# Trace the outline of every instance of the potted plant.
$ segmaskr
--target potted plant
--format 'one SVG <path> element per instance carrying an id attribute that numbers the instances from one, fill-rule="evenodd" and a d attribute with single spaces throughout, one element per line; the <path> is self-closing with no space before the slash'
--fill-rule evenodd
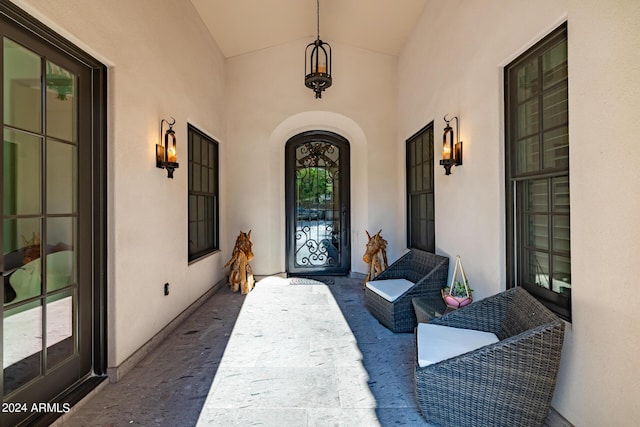
<path id="1" fill-rule="evenodd" d="M 452 279 L 451 285 L 441 290 L 442 297 L 447 306 L 453 309 L 457 309 L 466 306 L 472 302 L 472 294 L 473 290 L 470 288 L 459 256 L 457 256 L 456 262 Z M 462 281 L 455 279 L 459 268 L 462 276 Z"/>

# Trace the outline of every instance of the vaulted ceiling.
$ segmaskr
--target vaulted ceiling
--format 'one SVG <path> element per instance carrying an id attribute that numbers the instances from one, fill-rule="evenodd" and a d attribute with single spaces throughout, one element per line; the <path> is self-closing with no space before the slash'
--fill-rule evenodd
<path id="1" fill-rule="evenodd" d="M 317 37 L 317 0 L 191 0 L 196 9 L 226 57 L 231 57 L 301 39 L 312 41 Z M 327 42 L 337 42 L 386 54 L 395 55 L 399 53 L 413 29 L 425 5 L 426 0 L 320 0 L 320 38 Z"/>

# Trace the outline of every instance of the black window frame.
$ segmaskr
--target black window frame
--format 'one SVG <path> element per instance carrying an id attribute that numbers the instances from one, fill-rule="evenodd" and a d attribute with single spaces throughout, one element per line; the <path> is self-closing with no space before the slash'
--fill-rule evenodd
<path id="1" fill-rule="evenodd" d="M 563 239 L 568 241 L 569 248 L 563 251 L 556 249 L 554 238 L 554 225 L 560 217 L 570 225 L 569 162 L 569 147 L 568 74 L 561 80 L 546 88 L 540 84 L 542 56 L 561 43 L 567 43 L 567 26 L 566 21 L 504 68 L 505 142 L 506 231 L 506 249 L 507 287 L 522 286 L 539 300 L 563 319 L 571 321 L 571 298 L 570 287 L 563 287 L 561 292 L 556 292 L 527 279 L 533 277 L 538 277 L 535 272 L 529 271 L 532 263 L 526 257 L 536 253 L 543 253 L 547 256 L 546 275 L 547 287 L 561 280 L 568 280 L 571 284 L 570 271 L 568 277 L 556 276 L 555 259 L 566 258 L 571 269 L 570 237 Z M 518 170 L 517 143 L 519 136 L 522 143 L 522 132 L 518 135 L 517 94 L 519 87 L 517 83 L 517 71 L 523 69 L 524 65 L 537 60 L 538 78 L 536 82 L 537 112 L 536 130 L 530 134 L 539 138 L 534 145 L 535 154 L 526 161 L 532 160 L 532 164 L 538 163 L 537 167 L 525 170 Z M 564 90 L 561 86 L 566 86 L 567 96 L 566 122 L 561 122 L 560 126 L 566 126 L 567 137 L 566 152 L 566 164 L 548 166 L 545 158 L 544 133 L 549 131 L 544 122 L 543 97 L 549 94 L 551 90 Z M 541 240 L 547 240 L 546 250 L 541 250 L 531 243 L 531 225 L 528 229 L 524 218 L 547 218 L 541 222 L 547 233 Z M 528 192 L 533 185 L 541 185 L 546 190 L 546 200 L 542 199 L 540 204 L 547 208 L 535 209 L 527 204 Z M 561 194 L 565 199 L 566 210 L 556 211 L 554 207 L 554 186 L 560 183 L 566 192 Z M 551 160 L 558 161 L 554 156 Z"/>
<path id="2" fill-rule="evenodd" d="M 435 253 L 435 193 L 434 176 L 435 168 L 434 161 L 435 157 L 434 148 L 434 122 L 432 121 L 406 140 L 406 190 L 407 222 L 407 247 Z M 421 217 L 419 198 L 424 198 L 426 205 L 426 217 Z M 416 159 L 418 146 L 420 146 L 420 159 Z M 425 229 L 423 237 L 420 232 L 423 225 Z M 417 174 L 422 175 L 418 181 Z M 425 154 L 425 146 L 428 146 Z"/>
<path id="3" fill-rule="evenodd" d="M 188 244 L 188 259 L 190 263 L 198 260 L 210 254 L 220 250 L 219 241 L 219 144 L 216 140 L 192 125 L 188 124 Z M 205 171 L 207 173 L 206 188 L 203 188 L 203 177 Z M 206 160 L 203 156 L 203 149 L 206 145 Z M 194 149 L 198 144 L 199 152 Z M 200 243 L 204 237 L 204 243 Z"/>

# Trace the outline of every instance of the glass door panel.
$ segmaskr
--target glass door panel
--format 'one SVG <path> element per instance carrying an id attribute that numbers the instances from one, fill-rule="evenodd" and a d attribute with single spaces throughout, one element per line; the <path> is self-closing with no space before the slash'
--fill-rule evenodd
<path id="1" fill-rule="evenodd" d="M 4 114 L 4 123 L 13 127 L 37 133 L 41 133 L 42 127 L 41 78 L 42 73 L 41 56 L 5 37 L 3 41 L 3 59 L 4 63 L 3 70 L 4 81 L 3 88 Z"/>
<path id="2" fill-rule="evenodd" d="M 68 365 L 62 370 L 80 372 L 71 365 L 79 363 L 78 326 L 79 301 L 77 236 L 78 232 L 78 141 L 79 129 L 77 89 L 78 77 L 74 72 L 4 36 L 3 41 L 3 90 L 2 235 L 2 257 L 4 287 L 2 360 L 3 370 L 3 397 L 5 401 L 29 394 L 29 389 L 47 386 L 52 369 Z"/>
<path id="3" fill-rule="evenodd" d="M 57 365 L 75 353 L 76 349 L 74 335 L 75 328 L 73 310 L 75 297 L 73 290 L 56 294 L 47 298 L 47 323 L 46 327 L 47 333 L 46 342 L 47 368 L 49 369 Z"/>
<path id="4" fill-rule="evenodd" d="M 42 138 L 17 130 L 9 129 L 5 127 L 4 131 L 3 150 L 4 159 L 3 164 L 3 198 L 5 215 L 39 215 L 41 211 L 41 198 Z"/>
<path id="5" fill-rule="evenodd" d="M 18 389 L 30 381 L 41 375 L 41 367 L 43 338 L 43 310 L 40 299 L 30 303 L 17 306 L 4 311 L 3 326 L 3 350 L 4 394 L 6 395 Z"/>

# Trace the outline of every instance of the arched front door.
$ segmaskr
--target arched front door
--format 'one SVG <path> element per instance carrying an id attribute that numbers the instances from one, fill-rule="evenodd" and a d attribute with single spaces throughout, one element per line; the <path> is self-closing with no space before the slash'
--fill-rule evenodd
<path id="1" fill-rule="evenodd" d="M 350 162 L 348 141 L 340 135 L 326 131 L 308 131 L 292 137 L 287 143 L 285 150 L 286 236 L 286 244 L 287 274 L 292 275 L 337 275 L 348 274 L 350 270 L 350 192 L 349 166 Z"/>

